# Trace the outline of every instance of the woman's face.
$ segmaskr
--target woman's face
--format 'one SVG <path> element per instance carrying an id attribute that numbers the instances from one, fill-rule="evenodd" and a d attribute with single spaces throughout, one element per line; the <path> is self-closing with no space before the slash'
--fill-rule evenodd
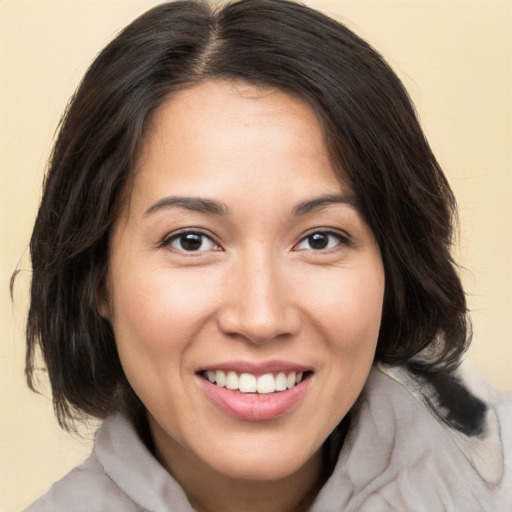
<path id="1" fill-rule="evenodd" d="M 223 475 L 246 480 L 277 480 L 309 467 L 318 469 L 321 445 L 355 402 L 368 376 L 377 343 L 384 293 L 384 271 L 377 242 L 359 211 L 350 187 L 335 177 L 316 115 L 304 101 L 275 90 L 258 88 L 239 82 L 212 81 L 173 94 L 156 112 L 149 127 L 136 167 L 131 195 L 112 233 L 108 299 L 100 311 L 111 320 L 122 365 L 129 382 L 147 409 L 157 453 L 173 474 Z"/>

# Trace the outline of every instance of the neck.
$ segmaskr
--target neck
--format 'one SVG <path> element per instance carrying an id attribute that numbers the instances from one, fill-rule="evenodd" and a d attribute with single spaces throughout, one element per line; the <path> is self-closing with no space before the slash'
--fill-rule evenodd
<path id="1" fill-rule="evenodd" d="M 223 476 L 214 480 L 202 481 L 202 485 L 198 489 L 196 477 L 190 474 L 181 482 L 192 506 L 199 512 L 236 512 L 303 512 L 309 508 L 319 490 L 318 479 L 311 480 L 298 473 L 279 480 L 266 482 L 246 480 L 238 480 Z M 316 460 L 311 462 L 316 464 Z"/>
<path id="2" fill-rule="evenodd" d="M 216 471 L 185 450 L 182 446 L 175 442 L 170 445 L 168 437 L 164 443 L 157 425 L 151 424 L 151 430 L 154 442 L 155 454 L 161 463 L 183 488 L 191 505 L 199 512 L 271 512 L 302 512 L 308 509 L 323 483 L 322 472 L 323 459 L 321 448 L 295 472 L 277 480 L 250 480 L 235 478 Z"/>

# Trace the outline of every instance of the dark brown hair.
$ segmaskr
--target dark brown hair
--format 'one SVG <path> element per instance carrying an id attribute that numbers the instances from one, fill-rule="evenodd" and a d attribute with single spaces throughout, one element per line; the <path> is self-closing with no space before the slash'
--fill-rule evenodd
<path id="1" fill-rule="evenodd" d="M 65 426 L 79 412 L 101 418 L 120 408 L 132 413 L 140 406 L 123 373 L 110 324 L 98 312 L 97 305 L 108 263 L 109 234 L 120 207 L 150 114 L 174 91 L 212 78 L 239 79 L 280 89 L 305 99 L 319 115 L 335 167 L 342 169 L 358 199 L 361 211 L 378 241 L 384 262 L 386 281 L 384 308 L 376 359 L 391 364 L 406 365 L 418 371 L 439 371 L 456 365 L 469 340 L 465 298 L 450 252 L 455 203 L 451 190 L 421 130 L 413 106 L 401 82 L 373 48 L 340 23 L 308 7 L 283 0 L 244 0 L 215 9 L 206 3 L 186 0 L 160 5 L 141 16 L 121 32 L 97 57 L 68 105 L 48 166 L 43 195 L 30 244 L 33 272 L 27 330 L 27 379 L 33 389 L 35 347 L 40 346 L 50 379 L 57 418 Z M 416 358 L 423 349 L 435 346 L 428 357 Z"/>

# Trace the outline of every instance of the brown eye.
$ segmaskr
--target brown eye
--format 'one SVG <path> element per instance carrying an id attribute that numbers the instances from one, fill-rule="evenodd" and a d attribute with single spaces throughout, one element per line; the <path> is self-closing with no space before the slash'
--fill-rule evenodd
<path id="1" fill-rule="evenodd" d="M 316 233 L 307 237 L 307 242 L 308 240 L 309 245 L 312 249 L 319 250 L 324 249 L 328 246 L 329 242 L 329 236 L 323 233 Z"/>
<path id="2" fill-rule="evenodd" d="M 207 236 L 200 232 L 183 232 L 171 237 L 167 244 L 177 251 L 188 252 L 202 252 L 212 250 L 216 248 L 216 244 Z"/>
<path id="3" fill-rule="evenodd" d="M 337 233 L 329 231 L 316 231 L 303 238 L 296 247 L 296 250 L 308 250 L 319 251 L 332 249 L 339 245 L 347 242 L 346 238 Z"/>

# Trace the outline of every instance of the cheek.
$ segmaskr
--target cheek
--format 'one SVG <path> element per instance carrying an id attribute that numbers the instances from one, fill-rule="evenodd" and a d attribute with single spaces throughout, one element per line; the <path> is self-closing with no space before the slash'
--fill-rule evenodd
<path id="1" fill-rule="evenodd" d="M 131 386 L 149 410 L 175 410 L 179 406 L 175 398 L 184 381 L 184 376 L 190 373 L 190 359 L 187 355 L 193 351 L 194 341 L 198 339 L 201 331 L 215 306 L 215 283 L 205 278 L 196 279 L 189 275 L 183 276 L 164 267 L 142 270 L 139 266 L 139 272 L 126 273 L 125 280 L 119 274 L 114 281 L 116 285 L 112 292 L 112 322 L 115 335 L 117 348 L 123 369 Z"/>
<path id="2" fill-rule="evenodd" d="M 345 293 L 339 303 L 338 310 L 339 319 L 343 322 L 339 329 L 348 333 L 356 351 L 357 350 L 364 347 L 365 342 L 373 346 L 376 345 L 381 322 L 384 290 L 384 280 L 383 275 L 376 274 L 376 275 L 369 274 L 367 275 L 357 275 L 349 282 Z"/>
<path id="3" fill-rule="evenodd" d="M 310 284 L 315 284 L 314 292 L 309 295 L 308 308 L 318 326 L 326 335 L 332 346 L 332 351 L 358 354 L 375 348 L 380 327 L 382 311 L 384 290 L 384 272 L 378 260 L 376 263 L 356 269 L 343 268 L 331 273 L 328 278 L 315 280 Z"/>
<path id="4" fill-rule="evenodd" d="M 126 279 L 117 279 L 112 295 L 112 321 L 119 352 L 146 352 L 158 358 L 174 355 L 184 350 L 194 336 L 214 309 L 216 296 L 214 283 L 207 279 L 189 276 L 177 275 L 167 268 L 158 268 L 145 272 L 133 273 Z"/>
<path id="5" fill-rule="evenodd" d="M 384 288 L 384 279 L 383 272 L 356 274 L 347 280 L 333 282 L 323 304 L 322 323 L 330 355 L 327 372 L 330 384 L 325 386 L 325 410 L 331 411 L 335 425 L 344 417 L 356 401 L 364 386 L 374 360 L 381 320 Z M 331 299 L 326 298 L 330 295 Z"/>

